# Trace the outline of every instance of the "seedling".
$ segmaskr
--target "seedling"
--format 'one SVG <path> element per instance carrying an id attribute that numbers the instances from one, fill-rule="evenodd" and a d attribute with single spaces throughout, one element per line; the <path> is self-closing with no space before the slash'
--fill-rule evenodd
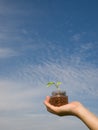
<path id="1" fill-rule="evenodd" d="M 47 85 L 47 87 L 53 86 L 54 85 L 57 89 L 57 91 L 53 91 L 51 94 L 49 102 L 50 104 L 58 107 L 63 105 L 68 104 L 68 96 L 66 95 L 66 91 L 60 91 L 60 85 L 63 83 L 59 82 L 48 82 Z"/>
<path id="2" fill-rule="evenodd" d="M 48 82 L 47 85 L 47 87 L 53 86 L 53 85 L 58 89 L 56 90 L 60 90 L 60 85 L 63 83 L 59 82 Z"/>

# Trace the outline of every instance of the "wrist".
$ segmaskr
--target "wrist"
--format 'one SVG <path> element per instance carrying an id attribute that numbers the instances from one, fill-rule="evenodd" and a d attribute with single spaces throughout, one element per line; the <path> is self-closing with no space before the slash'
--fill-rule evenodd
<path id="1" fill-rule="evenodd" d="M 77 101 L 78 102 L 75 102 L 73 103 L 72 114 L 73 115 L 80 118 L 81 113 L 82 114 L 84 107 L 81 103 Z"/>
<path id="2" fill-rule="evenodd" d="M 79 102 L 77 102 L 77 106 L 75 110 L 74 108 L 74 115 L 82 120 L 86 119 L 88 114 L 89 114 L 89 113 L 88 109 L 83 106 L 84 105 Z"/>

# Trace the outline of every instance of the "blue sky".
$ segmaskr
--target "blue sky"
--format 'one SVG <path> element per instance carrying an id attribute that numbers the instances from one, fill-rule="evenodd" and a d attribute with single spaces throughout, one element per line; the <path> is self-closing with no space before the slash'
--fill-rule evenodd
<path id="1" fill-rule="evenodd" d="M 89 109 L 98 116 L 98 62 L 98 0 L 73 0 L 18 0 L 0 0 L 0 129 L 5 130 L 41 130 L 39 129 L 48 130 L 58 130 L 62 129 L 77 130 L 75 129 L 83 130 L 87 130 L 86 126 L 78 119 L 74 117 L 58 117 L 47 112 L 43 103 L 44 100 L 47 95 L 51 95 L 51 92 L 56 88 L 46 88 L 47 82 L 52 81 L 62 81 L 62 86 L 61 84 L 62 89 L 66 91 L 69 97 L 69 102 L 76 100 L 81 102 Z"/>

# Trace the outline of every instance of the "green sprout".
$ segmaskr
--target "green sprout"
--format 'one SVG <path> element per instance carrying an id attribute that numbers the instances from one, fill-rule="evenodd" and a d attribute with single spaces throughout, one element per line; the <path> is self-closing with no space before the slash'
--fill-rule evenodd
<path id="1" fill-rule="evenodd" d="M 60 87 L 59 86 L 63 83 L 59 82 L 48 82 L 47 85 L 47 87 L 49 87 L 53 85 L 59 90 L 60 90 Z"/>

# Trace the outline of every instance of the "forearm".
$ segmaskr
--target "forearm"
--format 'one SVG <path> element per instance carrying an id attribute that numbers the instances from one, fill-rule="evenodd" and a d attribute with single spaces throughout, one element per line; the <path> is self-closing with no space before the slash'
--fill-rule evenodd
<path id="1" fill-rule="evenodd" d="M 77 112 L 75 112 L 75 115 L 83 121 L 87 126 L 90 130 L 98 130 L 98 117 L 97 117 L 83 106 L 84 105 L 80 105 L 77 109 Z"/>

